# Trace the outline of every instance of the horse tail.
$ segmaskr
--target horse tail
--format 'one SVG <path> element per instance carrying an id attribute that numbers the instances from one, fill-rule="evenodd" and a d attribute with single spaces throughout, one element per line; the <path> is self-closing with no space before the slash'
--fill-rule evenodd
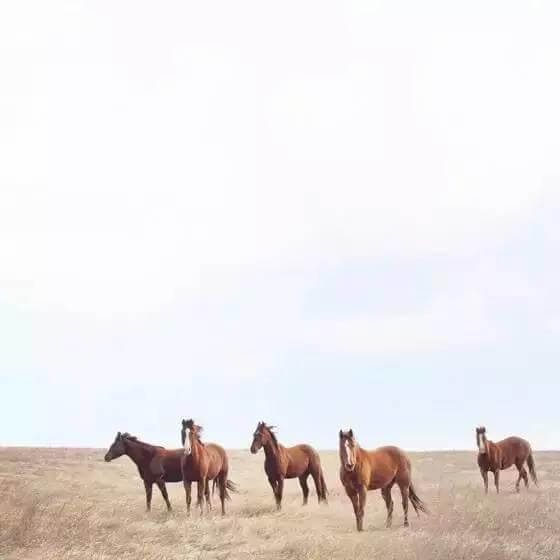
<path id="1" fill-rule="evenodd" d="M 529 470 L 530 475 L 536 487 L 537 486 L 538 486 L 537 474 L 536 474 L 534 458 L 533 457 L 532 452 L 528 455 L 527 462 L 527 463 Z"/>
<path id="2" fill-rule="evenodd" d="M 224 493 L 225 499 L 230 500 L 231 500 L 231 497 L 228 491 L 228 490 L 233 493 L 239 493 L 239 491 L 237 485 L 232 481 L 228 479 L 224 481 Z"/>
<path id="3" fill-rule="evenodd" d="M 430 514 L 426 506 L 422 500 L 418 496 L 412 483 L 410 483 L 409 490 L 409 497 L 412 504 L 418 516 L 419 516 L 419 510 L 426 514 Z"/>

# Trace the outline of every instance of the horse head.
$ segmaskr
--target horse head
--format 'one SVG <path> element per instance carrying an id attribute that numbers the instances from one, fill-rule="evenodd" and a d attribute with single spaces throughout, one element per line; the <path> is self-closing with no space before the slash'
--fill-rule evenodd
<path id="1" fill-rule="evenodd" d="M 273 431 L 275 426 L 269 426 L 263 421 L 259 422 L 255 431 L 253 435 L 253 440 L 250 449 L 252 454 L 256 454 L 261 447 L 265 446 L 270 443 L 276 443 L 276 437 Z"/>
<path id="2" fill-rule="evenodd" d="M 346 471 L 352 471 L 355 469 L 357 462 L 357 443 L 352 430 L 351 428 L 347 431 L 339 430 L 339 451 L 341 463 Z"/>
<path id="3" fill-rule="evenodd" d="M 182 425 L 181 436 L 184 449 L 184 454 L 188 456 L 192 453 L 192 449 L 196 442 L 200 443 L 200 434 L 203 428 L 195 424 L 193 419 L 186 420 L 182 419 Z"/>
<path id="4" fill-rule="evenodd" d="M 108 462 L 121 456 L 126 453 L 126 449 L 125 440 L 131 435 L 126 432 L 124 434 L 119 431 L 116 436 L 114 441 L 105 455 L 104 460 Z"/>
<path id="5" fill-rule="evenodd" d="M 487 453 L 487 446 L 486 429 L 484 426 L 476 427 L 476 436 L 477 446 L 481 454 Z"/>

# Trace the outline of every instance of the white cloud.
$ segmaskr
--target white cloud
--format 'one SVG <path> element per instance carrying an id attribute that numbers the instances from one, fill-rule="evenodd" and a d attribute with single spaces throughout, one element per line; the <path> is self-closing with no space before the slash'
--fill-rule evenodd
<path id="1" fill-rule="evenodd" d="M 424 311 L 410 314 L 357 318 L 348 318 L 329 320 L 311 320 L 305 324 L 305 335 L 306 341 L 324 352 L 342 352 L 352 354 L 373 355 L 379 357 L 403 357 L 413 354 L 429 354 L 440 351 L 457 350 L 468 348 L 479 348 L 495 342 L 497 335 L 485 313 L 479 294 L 467 294 L 461 300 L 453 301 L 442 299 L 434 302 Z"/>
<path id="2" fill-rule="evenodd" d="M 93 316 L 158 312 L 174 306 L 240 298 L 260 267 L 309 269 L 358 257 L 478 254 L 501 244 L 531 215 L 548 179 L 559 173 L 554 122 L 560 124 L 558 97 L 560 81 L 554 62 L 560 43 L 543 7 L 529 6 L 489 11 L 485 20 L 433 4 L 420 8 L 411 2 L 404 14 L 387 3 L 371 8 L 358 1 L 342 6 L 311 2 L 280 9 L 252 1 L 234 9 L 224 2 L 218 12 L 209 6 L 177 3 L 156 14 L 148 4 L 98 4 L 92 9 L 62 5 L 32 17 L 14 7 L 9 8 L 18 25 L 3 24 L 2 42 L 14 48 L 14 56 L 2 59 L 4 74 L 1 147 L 6 159 L 0 170 L 1 290 L 2 301 L 54 313 L 85 312 Z M 329 329 L 365 348 L 372 330 L 380 348 L 397 348 L 398 331 L 409 332 L 410 347 L 431 346 L 454 331 L 442 309 L 419 317 L 367 318 L 364 323 L 335 322 Z M 458 316 L 467 311 L 458 302 Z"/>

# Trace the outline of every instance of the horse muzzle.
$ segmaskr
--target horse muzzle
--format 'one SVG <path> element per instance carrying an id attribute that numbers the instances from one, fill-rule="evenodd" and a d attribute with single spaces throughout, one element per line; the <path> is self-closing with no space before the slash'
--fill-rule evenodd
<path id="1" fill-rule="evenodd" d="M 347 472 L 352 472 L 355 470 L 356 464 L 344 464 L 344 467 Z"/>

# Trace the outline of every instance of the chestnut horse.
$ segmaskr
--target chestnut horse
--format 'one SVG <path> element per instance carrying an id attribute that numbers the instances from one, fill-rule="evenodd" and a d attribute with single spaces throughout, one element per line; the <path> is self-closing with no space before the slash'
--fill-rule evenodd
<path id="1" fill-rule="evenodd" d="M 211 443 L 206 444 L 201 441 L 200 434 L 203 428 L 195 424 L 192 419 L 187 420 L 183 419 L 181 435 L 184 448 L 181 466 L 186 496 L 187 510 L 190 514 L 191 496 L 191 483 L 197 481 L 197 507 L 199 505 L 201 516 L 203 512 L 202 499 L 203 490 L 206 497 L 207 508 L 211 510 L 211 505 L 209 493 L 209 481 L 214 480 L 213 489 L 218 486 L 221 503 L 222 515 L 225 515 L 225 500 L 230 498 L 228 491 L 237 492 L 236 485 L 228 479 L 229 464 L 227 454 L 221 446 Z"/>
<path id="2" fill-rule="evenodd" d="M 525 485 L 527 489 L 529 485 L 527 471 L 524 466 L 526 461 L 532 479 L 535 485 L 538 485 L 537 477 L 535 469 L 535 463 L 533 458 L 531 446 L 528 441 L 518 437 L 510 437 L 495 443 L 486 439 L 486 427 L 478 427 L 476 430 L 476 438 L 478 450 L 478 463 L 482 477 L 484 482 L 485 492 L 488 493 L 488 472 L 492 471 L 494 475 L 494 480 L 497 493 L 499 493 L 499 480 L 500 470 L 504 470 L 510 468 L 514 463 L 518 470 L 519 474 L 516 484 L 516 491 L 519 492 L 520 488 L 520 482 L 523 478 Z"/>
<path id="3" fill-rule="evenodd" d="M 118 432 L 114 441 L 105 456 L 105 461 L 108 462 L 123 455 L 128 455 L 137 466 L 140 476 L 144 482 L 146 495 L 147 511 L 151 510 L 152 487 L 155 482 L 159 488 L 167 506 L 168 510 L 172 510 L 168 495 L 165 482 L 179 482 L 183 480 L 181 465 L 181 458 L 184 450 L 168 450 L 160 446 L 155 446 L 141 441 L 127 433 Z"/>
<path id="4" fill-rule="evenodd" d="M 278 442 L 272 426 L 268 426 L 263 422 L 259 422 L 253 436 L 253 441 L 250 449 L 253 454 L 257 453 L 260 448 L 264 447 L 265 459 L 264 468 L 275 497 L 277 507 L 280 511 L 283 492 L 284 479 L 298 478 L 303 492 L 303 505 L 307 504 L 309 492 L 307 480 L 310 474 L 314 481 L 319 503 L 327 501 L 327 490 L 318 453 L 310 446 L 306 444 L 301 444 L 287 449 Z"/>
<path id="5" fill-rule="evenodd" d="M 380 489 L 386 504 L 387 510 L 386 526 L 390 527 L 392 523 L 393 505 L 391 494 L 391 488 L 396 483 L 401 491 L 404 514 L 404 527 L 408 526 L 408 506 L 409 498 L 417 514 L 421 511 L 428 514 L 427 508 L 417 494 L 411 480 L 411 464 L 409 459 L 403 451 L 397 447 L 391 446 L 381 447 L 373 451 L 363 450 L 356 441 L 352 429 L 346 432 L 339 431 L 340 479 L 353 506 L 358 531 L 363 531 L 363 520 L 366 501 L 367 491 Z"/>

